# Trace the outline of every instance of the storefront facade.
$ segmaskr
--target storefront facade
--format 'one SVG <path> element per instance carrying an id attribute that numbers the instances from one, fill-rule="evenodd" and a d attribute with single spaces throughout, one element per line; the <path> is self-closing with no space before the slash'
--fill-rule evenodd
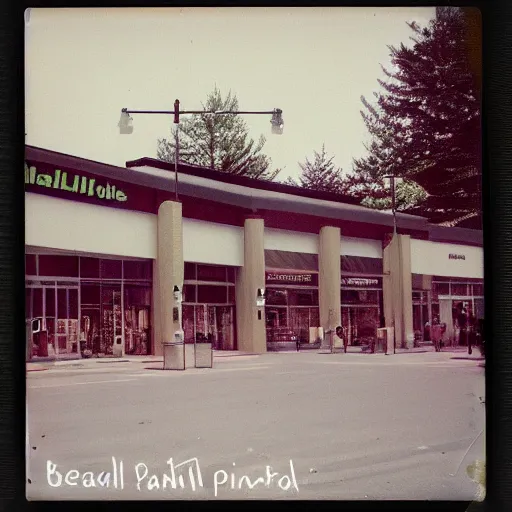
<path id="1" fill-rule="evenodd" d="M 211 342 L 215 350 L 236 350 L 236 340 L 235 336 L 236 328 L 236 306 L 235 295 L 236 267 L 212 265 L 204 265 L 186 262 L 184 269 L 183 325 L 185 343 L 191 343 L 205 341 Z"/>
<path id="2" fill-rule="evenodd" d="M 260 353 L 279 341 L 309 343 L 317 340 L 319 333 L 342 325 L 349 345 L 363 345 L 382 326 L 394 327 L 401 345 L 412 346 L 414 334 L 437 313 L 446 320 L 449 302 L 462 301 L 478 315 L 483 314 L 483 260 L 481 243 L 465 247 L 463 232 L 447 228 L 442 233 L 457 233 L 458 243 L 431 240 L 430 227 L 424 218 L 398 214 L 399 234 L 390 245 L 385 242 L 394 223 L 390 214 L 343 202 L 336 196 L 229 175 L 191 166 L 180 166 L 179 201 L 174 200 L 174 166 L 147 158 L 127 163 L 127 168 L 120 168 L 27 146 L 25 170 L 26 244 L 26 306 L 28 357 L 80 357 L 162 353 L 162 342 L 182 328 L 185 344 L 209 339 L 216 350 L 237 350 Z M 427 243 L 431 249 L 460 256 L 445 268 L 427 265 L 422 258 Z M 178 305 L 173 291 L 176 287 L 184 292 Z M 180 315 L 171 314 L 179 304 Z"/>
<path id="3" fill-rule="evenodd" d="M 472 328 L 476 329 L 485 318 L 484 303 L 483 252 L 481 247 L 432 241 L 416 241 L 411 242 L 411 260 L 413 289 L 412 294 L 415 337 L 416 341 L 430 341 L 430 327 L 435 320 L 446 326 L 445 343 L 450 346 L 466 345 L 467 340 L 460 336 L 459 314 L 463 309 Z"/>
<path id="4" fill-rule="evenodd" d="M 27 248 L 25 259 L 25 306 L 26 318 L 41 324 L 32 330 L 46 332 L 46 339 L 41 339 L 40 332 L 35 332 L 30 342 L 32 357 L 87 355 L 103 356 L 113 355 L 115 343 L 122 341 L 124 353 L 144 355 L 150 353 L 151 329 L 152 262 L 148 260 L 126 260 L 64 254 L 38 253 L 36 248 Z"/>

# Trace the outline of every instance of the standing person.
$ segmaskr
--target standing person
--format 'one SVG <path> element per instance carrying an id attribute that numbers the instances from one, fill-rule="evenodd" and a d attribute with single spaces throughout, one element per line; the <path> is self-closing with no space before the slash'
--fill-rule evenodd
<path id="1" fill-rule="evenodd" d="M 442 327 L 437 317 L 434 317 L 433 322 L 431 329 L 431 338 L 436 352 L 440 352 L 441 350 Z"/>
<path id="2" fill-rule="evenodd" d="M 467 336 L 468 346 L 468 354 L 472 355 L 472 346 L 477 344 L 476 343 L 477 325 L 476 318 L 472 311 L 470 311 L 468 317 L 468 332 Z"/>
<path id="3" fill-rule="evenodd" d="M 344 353 L 348 352 L 347 351 L 347 344 L 348 342 L 347 337 L 344 336 L 342 327 L 337 325 L 336 332 L 337 337 L 341 339 L 343 343 Z"/>
<path id="4" fill-rule="evenodd" d="M 459 345 L 463 346 L 467 344 L 467 321 L 468 321 L 466 309 L 463 306 L 459 313 L 457 320 L 460 329 L 459 334 Z"/>

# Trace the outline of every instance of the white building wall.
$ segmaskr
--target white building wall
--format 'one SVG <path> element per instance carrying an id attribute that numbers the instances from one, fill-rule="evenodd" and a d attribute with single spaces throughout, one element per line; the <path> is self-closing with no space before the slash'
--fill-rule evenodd
<path id="1" fill-rule="evenodd" d="M 101 206 L 56 198 L 27 192 L 25 196 L 25 244 L 31 246 L 79 252 L 155 259 L 157 251 L 157 219 L 155 215 Z"/>
<path id="2" fill-rule="evenodd" d="M 382 246 L 382 242 L 379 240 L 364 239 L 348 237 L 341 236 L 341 249 L 340 254 L 347 256 L 354 256 L 374 258 L 383 258 Z"/>
<path id="3" fill-rule="evenodd" d="M 314 234 L 269 228 L 265 228 L 265 238 L 264 245 L 265 249 L 304 253 L 311 254 L 318 254 L 318 235 Z M 382 258 L 382 241 L 376 240 L 348 237 L 341 236 L 340 245 L 340 255 L 376 258 Z"/>
<path id="4" fill-rule="evenodd" d="M 411 272 L 418 274 L 433 275 L 449 277 L 453 277 L 476 278 L 483 279 L 484 273 L 483 247 L 478 247 L 411 239 Z M 459 256 L 459 259 L 450 258 L 450 255 L 454 255 Z M 460 259 L 461 255 L 465 259 Z"/>
<path id="5" fill-rule="evenodd" d="M 271 228 L 265 228 L 264 235 L 264 249 L 313 254 L 318 254 L 318 235 Z"/>
<path id="6" fill-rule="evenodd" d="M 243 266 L 244 262 L 244 228 L 184 218 L 183 221 L 183 241 L 184 261 L 189 262 L 203 263 L 220 265 Z"/>

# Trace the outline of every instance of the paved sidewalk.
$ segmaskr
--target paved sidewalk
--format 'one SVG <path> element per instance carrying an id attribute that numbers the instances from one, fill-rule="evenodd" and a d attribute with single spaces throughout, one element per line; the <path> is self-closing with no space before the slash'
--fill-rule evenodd
<path id="1" fill-rule="evenodd" d="M 480 366 L 485 366 L 485 358 L 481 356 L 480 351 L 476 348 L 470 356 L 463 347 L 445 348 L 437 354 L 434 350 L 427 350 L 420 348 L 406 349 L 398 349 L 395 354 L 387 355 L 383 353 L 372 353 L 350 350 L 346 354 L 338 349 L 333 355 L 329 352 L 321 353 L 316 350 L 310 350 L 298 352 L 290 351 L 269 352 L 265 354 L 258 354 L 236 351 L 214 351 L 214 361 L 235 361 L 247 358 L 257 358 L 262 357 L 273 359 L 289 358 L 313 356 L 323 358 L 332 356 L 350 361 L 373 361 L 377 362 L 385 360 L 390 361 L 405 354 L 410 354 L 410 357 L 399 357 L 398 360 L 423 362 L 432 362 L 432 356 L 436 360 L 463 360 L 480 362 Z M 134 369 L 140 369 L 149 364 L 155 367 L 163 364 L 163 356 L 127 356 L 123 358 L 95 358 L 57 361 L 39 361 L 26 363 L 27 372 L 54 370 L 116 368 L 125 368 L 132 365 Z"/>
<path id="2" fill-rule="evenodd" d="M 120 358 L 107 357 L 99 358 L 66 359 L 62 360 L 51 360 L 31 361 L 26 363 L 26 367 L 27 371 L 42 371 L 50 369 L 67 368 L 84 368 L 99 367 L 102 365 L 116 365 L 120 363 L 153 363 L 163 363 L 163 356 L 155 356 L 151 355 L 145 356 L 135 356 L 131 355 Z M 220 359 L 245 356 L 257 356 L 257 354 L 239 351 L 214 351 L 213 354 L 214 359 Z"/>

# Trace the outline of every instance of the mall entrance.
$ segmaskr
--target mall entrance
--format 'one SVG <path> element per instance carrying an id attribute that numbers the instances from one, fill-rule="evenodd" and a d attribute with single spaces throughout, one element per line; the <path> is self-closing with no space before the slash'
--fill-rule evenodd
<path id="1" fill-rule="evenodd" d="M 79 310 L 79 288 L 78 283 L 63 283 L 48 281 L 34 282 L 25 288 L 25 313 L 28 330 L 27 334 L 28 352 L 32 357 L 52 357 L 65 354 L 78 354 Z"/>
<path id="2" fill-rule="evenodd" d="M 431 342 L 430 327 L 432 323 L 431 304 L 430 295 L 428 291 L 414 290 L 412 294 L 413 318 L 413 326 L 415 342 Z"/>
<path id="3" fill-rule="evenodd" d="M 185 343 L 204 342 L 212 343 L 213 350 L 235 350 L 234 333 L 234 306 L 218 305 L 200 304 L 198 305 L 183 305 L 183 323 Z"/>
<path id="4" fill-rule="evenodd" d="M 152 260 L 146 260 L 103 258 L 62 254 L 38 254 L 26 253 L 25 258 L 25 278 L 26 294 L 25 299 L 26 321 L 27 358 L 38 357 L 63 358 L 70 357 L 119 357 L 124 354 L 145 355 L 151 352 L 151 330 Z"/>

